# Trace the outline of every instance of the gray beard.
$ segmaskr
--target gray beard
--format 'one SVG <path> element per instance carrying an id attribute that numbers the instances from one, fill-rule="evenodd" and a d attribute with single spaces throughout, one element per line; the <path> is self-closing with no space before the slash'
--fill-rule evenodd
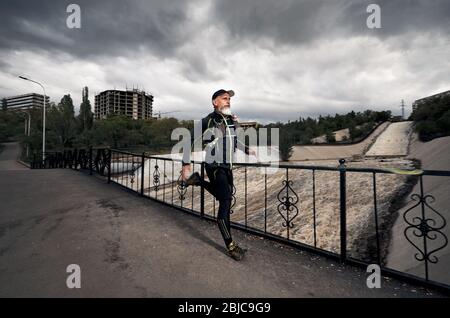
<path id="1" fill-rule="evenodd" d="M 231 111 L 230 107 L 225 107 L 221 109 L 220 112 L 224 115 L 230 115 L 232 114 Z"/>

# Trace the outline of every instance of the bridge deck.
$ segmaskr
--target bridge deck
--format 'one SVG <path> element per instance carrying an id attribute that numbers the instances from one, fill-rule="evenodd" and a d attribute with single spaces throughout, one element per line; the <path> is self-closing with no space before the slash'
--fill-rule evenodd
<path id="1" fill-rule="evenodd" d="M 313 296 L 334 297 L 366 296 L 371 297 L 413 297 L 442 296 L 438 293 L 391 279 L 382 278 L 382 289 L 367 289 L 366 284 L 366 274 L 363 270 L 343 265 L 331 260 L 237 231 L 233 231 L 236 240 L 249 249 L 246 260 L 236 263 L 224 253 L 220 234 L 214 222 L 202 220 L 126 191 L 115 185 L 108 185 L 101 179 L 67 169 L 43 170 L 28 170 L 13 163 L 18 149 L 17 144 L 7 144 L 0 156 L 0 297 L 10 296 L 71 297 L 309 297 Z M 78 264 L 81 268 L 81 289 L 67 289 L 66 284 L 68 264 Z"/>

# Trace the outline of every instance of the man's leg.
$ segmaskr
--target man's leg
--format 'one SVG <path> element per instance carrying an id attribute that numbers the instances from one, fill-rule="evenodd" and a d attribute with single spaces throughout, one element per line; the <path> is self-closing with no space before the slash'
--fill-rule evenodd
<path id="1" fill-rule="evenodd" d="M 233 183 L 231 170 L 223 168 L 206 166 L 206 171 L 210 182 L 206 182 L 205 186 L 209 186 L 212 190 L 211 192 L 219 202 L 219 206 L 217 218 L 218 226 L 227 249 L 228 254 L 235 260 L 241 260 L 245 254 L 245 250 L 241 249 L 233 240 L 231 235 L 230 216 L 230 212 L 232 200 L 232 195 Z"/>
<path id="2" fill-rule="evenodd" d="M 224 240 L 226 246 L 228 247 L 232 241 L 231 231 L 230 226 L 230 213 L 231 201 L 230 199 L 226 199 L 224 200 L 220 200 L 219 203 L 219 207 L 217 219 L 219 228 L 220 231 Z"/>
<path id="3" fill-rule="evenodd" d="M 230 228 L 230 219 L 231 197 L 232 195 L 230 190 L 228 174 L 226 169 L 217 167 L 211 168 L 207 166 L 206 169 L 207 175 L 211 182 L 209 184 L 213 190 L 212 192 L 215 194 L 215 198 L 219 201 L 219 205 L 217 217 L 218 225 L 226 246 L 228 247 L 232 240 Z"/>
<path id="4" fill-rule="evenodd" d="M 243 249 L 236 244 L 233 240 L 231 235 L 230 218 L 231 199 L 224 200 L 219 200 L 219 206 L 218 217 L 217 219 L 220 231 L 223 237 L 227 250 L 228 255 L 234 259 L 238 261 L 242 260 L 246 252 L 246 249 Z"/>
<path id="5" fill-rule="evenodd" d="M 211 182 L 209 182 L 203 179 L 201 179 L 200 182 L 200 186 L 205 188 L 211 195 L 215 196 L 215 190 Z"/>
<path id="6" fill-rule="evenodd" d="M 214 185 L 213 186 L 212 181 L 209 182 L 202 178 L 198 172 L 194 172 L 188 179 L 186 182 L 188 186 L 191 185 L 199 186 L 205 188 L 209 193 L 215 197 L 216 197 L 216 193 Z M 209 170 L 211 169 L 206 169 L 208 177 L 211 180 L 211 176 L 209 175 L 213 173 Z"/>

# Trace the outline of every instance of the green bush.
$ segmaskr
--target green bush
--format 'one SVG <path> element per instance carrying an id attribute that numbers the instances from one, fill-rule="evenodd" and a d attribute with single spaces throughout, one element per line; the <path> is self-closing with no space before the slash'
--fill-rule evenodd
<path id="1" fill-rule="evenodd" d="M 450 135 L 450 96 L 443 97 L 439 97 L 431 99 L 422 104 L 414 110 L 409 119 L 415 122 L 415 130 L 418 134 L 421 141 L 428 141 L 438 137 L 446 136 Z"/>
<path id="2" fill-rule="evenodd" d="M 285 132 L 281 131 L 280 135 L 279 146 L 280 156 L 282 161 L 288 161 L 291 156 L 293 152 L 293 147 L 294 143 L 291 136 L 290 136 Z"/>

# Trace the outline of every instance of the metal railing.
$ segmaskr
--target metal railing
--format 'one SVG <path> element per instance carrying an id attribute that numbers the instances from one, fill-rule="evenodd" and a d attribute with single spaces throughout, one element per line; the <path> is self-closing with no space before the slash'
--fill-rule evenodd
<path id="1" fill-rule="evenodd" d="M 235 185 L 231 210 L 233 227 L 350 264 L 360 266 L 379 264 L 384 274 L 450 292 L 450 274 L 448 270 L 433 278 L 431 265 L 436 265 L 448 245 L 446 217 L 431 205 L 437 200 L 424 188 L 424 178 L 450 178 L 450 171 L 425 170 L 421 175 L 400 176 L 386 169 L 347 167 L 345 160 L 341 159 L 338 167 L 281 164 L 274 173 L 273 167 L 268 164 L 236 163 Z M 109 149 L 91 149 L 75 150 L 48 154 L 44 163 L 37 161 L 32 168 L 62 168 L 83 169 L 100 174 L 108 180 L 138 194 L 203 218 L 214 220 L 216 216 L 216 200 L 202 187 L 186 187 L 181 181 L 181 160 Z M 393 240 L 407 242 L 408 257 L 418 265 L 423 265 L 422 273 L 392 266 L 388 259 L 388 250 Z M 193 171 L 198 171 L 205 179 L 205 162 L 192 161 Z M 401 224 L 403 228 L 394 231 L 394 224 Z M 409 196 L 411 201 L 405 202 Z M 412 193 L 416 189 L 419 193 Z M 360 219 L 360 223 L 353 221 Z"/>
<path id="2" fill-rule="evenodd" d="M 94 171 L 99 175 L 106 176 L 109 171 L 110 160 L 111 153 L 109 149 L 103 148 L 95 148 L 91 147 L 87 149 L 73 149 L 56 152 L 45 152 L 44 160 L 42 160 L 42 153 L 34 153 L 30 162 L 30 168 L 35 169 L 69 168 L 75 170 L 84 169 L 89 170 L 90 174 L 92 175 Z"/>

